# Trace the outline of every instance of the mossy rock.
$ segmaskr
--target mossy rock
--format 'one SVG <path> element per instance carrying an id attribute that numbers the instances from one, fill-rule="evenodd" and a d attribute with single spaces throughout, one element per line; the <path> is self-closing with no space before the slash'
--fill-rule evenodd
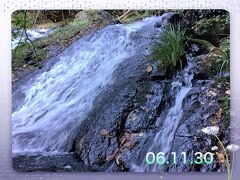
<path id="1" fill-rule="evenodd" d="M 85 11 L 81 11 L 75 15 L 75 17 L 76 19 L 81 21 L 83 20 L 87 20 L 95 22 L 98 21 L 109 21 L 113 20 L 113 18 L 110 13 L 107 12 L 102 10 L 97 11 L 95 10 L 89 10 Z"/>

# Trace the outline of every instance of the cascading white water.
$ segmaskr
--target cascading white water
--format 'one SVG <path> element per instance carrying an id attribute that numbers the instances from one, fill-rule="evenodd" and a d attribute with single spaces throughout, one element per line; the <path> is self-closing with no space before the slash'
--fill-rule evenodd
<path id="1" fill-rule="evenodd" d="M 26 31 L 27 34 L 29 39 L 31 39 L 33 41 L 38 40 L 36 39 L 42 38 L 49 35 L 50 34 L 54 32 L 54 30 L 52 29 L 30 29 Z M 18 45 L 22 43 L 26 40 L 25 33 L 24 34 L 20 29 L 20 34 L 22 34 L 23 33 L 23 37 L 21 37 L 21 35 L 15 38 L 12 38 L 11 47 L 13 49 L 15 49 Z M 13 32 L 15 32 L 14 30 Z"/>
<path id="2" fill-rule="evenodd" d="M 12 135 L 13 139 L 12 146 L 13 153 L 26 152 L 51 152 L 55 151 L 60 152 L 68 151 L 68 144 L 79 126 L 94 105 L 93 103 L 98 94 L 111 82 L 111 78 L 114 71 L 119 64 L 136 53 L 135 44 L 130 35 L 145 26 L 154 26 L 154 23 L 161 20 L 162 17 L 151 17 L 139 22 L 128 25 L 111 25 L 97 32 L 93 35 L 87 38 L 82 38 L 76 42 L 62 53 L 54 66 L 48 71 L 43 72 L 29 85 L 21 85 L 22 92 L 25 96 L 22 105 L 15 110 L 12 114 Z M 17 100 L 13 99 L 14 103 L 18 103 Z"/>
<path id="3" fill-rule="evenodd" d="M 183 71 L 178 74 L 175 80 L 171 83 L 172 89 L 172 91 L 178 90 L 178 94 L 176 92 L 174 105 L 170 108 L 166 117 L 164 120 L 160 119 L 157 120 L 159 121 L 163 121 L 163 124 L 159 132 L 157 132 L 151 145 L 147 152 L 152 152 L 155 154 L 159 153 L 157 152 L 161 152 L 165 153 L 165 155 L 166 159 L 167 159 L 172 147 L 172 145 L 176 131 L 183 114 L 183 109 L 182 107 L 184 98 L 185 98 L 192 87 L 192 83 L 191 82 L 193 78 L 193 73 L 190 71 L 192 64 L 191 62 L 188 62 L 188 65 Z M 164 165 L 160 165 L 156 163 L 150 165 L 146 163 L 145 158 L 140 165 L 133 164 L 132 166 L 132 170 L 136 172 L 162 172 L 164 168 Z M 188 61 L 192 58 L 188 57 Z"/>

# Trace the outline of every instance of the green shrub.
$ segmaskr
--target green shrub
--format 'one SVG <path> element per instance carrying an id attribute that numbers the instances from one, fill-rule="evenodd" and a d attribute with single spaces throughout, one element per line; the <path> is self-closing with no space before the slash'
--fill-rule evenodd
<path id="1" fill-rule="evenodd" d="M 230 69 L 230 43 L 229 38 L 226 38 L 222 40 L 220 44 L 221 50 L 221 65 L 220 72 L 224 71 L 228 71 L 229 73 Z"/>
<path id="2" fill-rule="evenodd" d="M 181 30 L 181 29 L 180 25 L 174 26 L 173 27 L 172 25 L 163 30 L 163 31 L 160 37 L 160 42 L 153 50 L 153 57 L 154 59 L 159 61 L 159 69 L 162 70 L 170 68 L 170 69 L 175 70 L 178 61 L 180 62 L 181 70 L 182 68 L 182 61 L 181 59 L 185 53 L 185 30 Z"/>
<path id="3" fill-rule="evenodd" d="M 224 32 L 227 27 L 229 26 L 230 22 L 230 16 L 228 15 L 219 15 L 217 16 L 212 18 L 206 19 L 208 18 L 204 18 L 198 21 L 193 28 L 196 32 L 207 33 L 212 33 L 216 35 L 217 35 Z"/>
<path id="4" fill-rule="evenodd" d="M 205 60 L 205 64 L 207 68 L 207 71 L 209 75 L 216 75 L 217 73 L 221 73 L 222 71 L 229 72 L 230 70 L 230 45 L 229 38 L 225 38 L 221 40 L 220 45 L 219 47 L 216 47 L 211 50 L 207 55 Z"/>

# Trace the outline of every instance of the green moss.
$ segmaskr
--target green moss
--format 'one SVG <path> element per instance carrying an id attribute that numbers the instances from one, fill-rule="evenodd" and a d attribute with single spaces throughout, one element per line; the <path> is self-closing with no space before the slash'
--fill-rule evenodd
<path id="1" fill-rule="evenodd" d="M 176 26 L 170 26 L 163 31 L 160 37 L 160 44 L 156 46 L 153 50 L 153 59 L 158 60 L 159 62 L 159 66 L 160 70 L 165 70 L 169 68 L 173 70 L 175 70 L 178 61 L 182 67 L 182 65 L 181 58 L 184 56 L 185 52 L 185 30 L 181 30 L 180 24 Z"/>
<path id="2" fill-rule="evenodd" d="M 202 39 L 188 38 L 188 41 L 190 41 L 194 43 L 196 43 L 202 45 L 203 45 L 206 50 L 210 51 L 216 46 L 214 46 L 208 41 Z"/>
<path id="3" fill-rule="evenodd" d="M 31 56 L 31 51 L 30 47 L 31 48 L 30 44 L 23 44 L 19 46 L 18 45 L 16 52 L 14 49 L 12 52 L 13 55 L 12 60 L 12 66 L 13 70 L 17 70 L 16 69 L 23 66 L 25 62 L 24 60 L 28 57 Z"/>
<path id="4" fill-rule="evenodd" d="M 67 26 L 63 27 L 57 29 L 56 32 L 41 40 L 35 42 L 41 47 L 41 46 L 45 46 L 53 43 L 57 41 L 59 43 L 63 43 L 67 42 L 81 30 L 79 29 L 85 27 L 89 24 L 87 20 L 83 20 L 85 21 L 76 21 L 70 22 Z"/>
<path id="5" fill-rule="evenodd" d="M 68 44 L 70 39 L 80 32 L 81 28 L 83 28 L 90 24 L 90 22 L 86 20 L 82 20 L 84 21 L 74 21 L 70 22 L 67 26 L 57 28 L 53 34 L 48 35 L 48 36 L 38 40 L 34 41 L 33 44 L 36 50 L 36 56 L 30 43 L 22 43 L 19 47 L 18 45 L 17 49 L 12 51 L 13 56 L 12 59 L 12 63 L 13 71 L 17 70 L 18 68 L 22 67 L 26 64 L 26 60 L 29 59 L 35 60 L 39 62 L 47 58 L 48 56 L 48 47 L 55 44 L 66 45 Z"/>

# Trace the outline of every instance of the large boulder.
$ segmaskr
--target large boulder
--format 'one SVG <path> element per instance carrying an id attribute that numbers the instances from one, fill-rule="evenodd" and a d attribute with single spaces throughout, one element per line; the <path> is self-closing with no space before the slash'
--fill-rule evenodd
<path id="1" fill-rule="evenodd" d="M 97 21 L 104 22 L 102 21 L 107 21 L 109 22 L 113 20 L 113 18 L 110 13 L 107 12 L 102 10 L 95 11 L 91 10 L 87 10 L 89 11 L 81 11 L 76 14 L 75 17 L 78 20 L 86 20 Z"/>

